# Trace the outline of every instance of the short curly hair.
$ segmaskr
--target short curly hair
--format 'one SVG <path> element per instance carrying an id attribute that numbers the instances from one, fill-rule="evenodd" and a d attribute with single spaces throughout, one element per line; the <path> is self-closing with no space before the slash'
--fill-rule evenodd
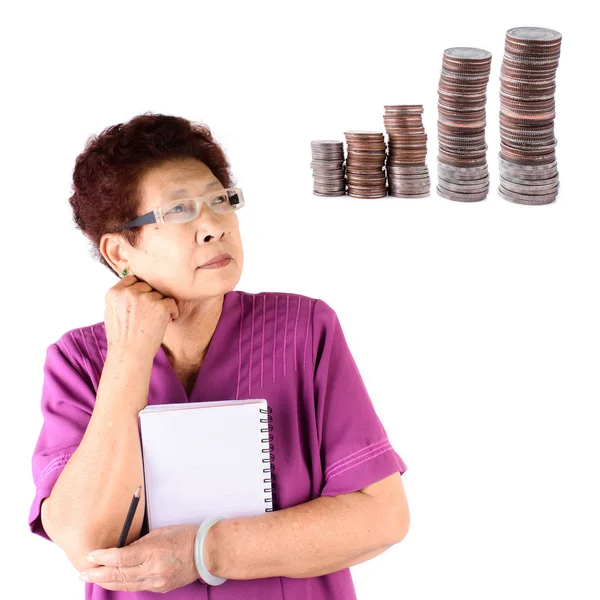
<path id="1" fill-rule="evenodd" d="M 208 126 L 175 116 L 146 112 L 133 118 L 127 122 L 108 127 L 98 135 L 93 135 L 88 138 L 83 152 L 77 157 L 73 174 L 72 196 L 68 199 L 73 211 L 74 223 L 92 243 L 92 256 L 103 264 L 119 278 L 118 273 L 107 263 L 99 249 L 101 237 L 106 233 L 117 233 L 136 248 L 141 232 L 141 226 L 117 231 L 119 226 L 137 217 L 141 198 L 140 180 L 152 169 L 169 162 L 194 158 L 205 164 L 225 188 L 235 186 L 229 162 L 222 148 L 214 139 Z"/>

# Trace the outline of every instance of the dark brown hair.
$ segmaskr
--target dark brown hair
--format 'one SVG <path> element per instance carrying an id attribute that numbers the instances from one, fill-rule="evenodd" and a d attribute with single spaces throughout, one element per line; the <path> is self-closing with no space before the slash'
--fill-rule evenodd
<path id="1" fill-rule="evenodd" d="M 120 276 L 106 261 L 98 248 L 103 233 L 116 232 L 117 227 L 137 217 L 141 198 L 140 181 L 149 171 L 168 162 L 194 158 L 205 164 L 225 188 L 234 186 L 229 163 L 223 150 L 213 138 L 208 126 L 179 117 L 147 112 L 133 118 L 127 122 L 108 127 L 98 135 L 88 137 L 84 151 L 77 157 L 73 174 L 72 195 L 69 199 L 76 227 L 81 230 L 92 243 L 92 255 L 118 277 Z M 141 226 L 118 231 L 120 235 L 136 248 L 141 232 Z"/>

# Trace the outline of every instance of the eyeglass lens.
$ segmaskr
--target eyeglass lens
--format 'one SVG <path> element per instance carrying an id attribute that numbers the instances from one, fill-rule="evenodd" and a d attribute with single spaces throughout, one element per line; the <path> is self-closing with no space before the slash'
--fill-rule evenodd
<path id="1" fill-rule="evenodd" d="M 182 199 L 176 203 L 174 202 L 163 214 L 165 222 L 170 223 L 182 223 L 193 219 L 196 215 L 196 201 L 193 199 Z M 207 202 L 212 210 L 217 213 L 225 213 L 233 211 L 239 202 L 238 194 L 232 190 L 214 196 Z"/>

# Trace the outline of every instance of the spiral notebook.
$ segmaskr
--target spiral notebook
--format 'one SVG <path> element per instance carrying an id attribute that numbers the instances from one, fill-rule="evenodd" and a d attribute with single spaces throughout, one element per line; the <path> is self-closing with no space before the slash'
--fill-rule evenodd
<path id="1" fill-rule="evenodd" d="M 273 510 L 271 475 L 273 457 L 271 411 L 265 399 L 250 399 L 207 402 L 164 404 L 147 406 L 137 414 L 141 439 L 146 501 L 149 531 L 168 525 L 199 523 L 208 516 L 233 517 L 253 516 Z"/>

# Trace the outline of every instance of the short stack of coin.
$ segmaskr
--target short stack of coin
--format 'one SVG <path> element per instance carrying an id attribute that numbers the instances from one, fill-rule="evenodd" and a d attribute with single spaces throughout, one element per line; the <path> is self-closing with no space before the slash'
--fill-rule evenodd
<path id="1" fill-rule="evenodd" d="M 483 49 L 464 47 L 455 47 L 444 50 L 442 69 L 438 87 L 438 133 L 439 153 L 437 162 L 438 170 L 437 194 L 448 199 L 462 201 L 478 201 L 486 198 L 489 188 L 489 177 L 486 156 L 487 145 L 485 139 L 486 118 L 485 114 L 486 92 L 491 66 L 491 53 Z"/>
<path id="2" fill-rule="evenodd" d="M 418 198 L 428 196 L 430 191 L 430 177 L 426 163 L 427 145 L 427 137 L 425 133 L 422 120 L 423 105 L 385 105 L 384 124 L 388 138 L 388 153 L 386 165 L 389 192 L 389 196 L 400 197 Z"/>
<path id="3" fill-rule="evenodd" d="M 343 142 L 336 140 L 317 140 L 311 142 L 312 158 L 311 166 L 313 170 L 313 177 L 314 181 L 313 194 L 319 196 L 338 196 L 345 195 L 346 189 Z"/>
<path id="4" fill-rule="evenodd" d="M 346 168 L 348 191 L 348 195 L 361 198 L 378 198 L 387 196 L 386 174 L 384 170 L 386 155 L 386 144 L 383 133 L 362 131 L 348 131 L 344 133 L 348 147 L 347 152 Z"/>
<path id="5" fill-rule="evenodd" d="M 520 204 L 536 205 L 547 204 L 554 201 L 558 193 L 559 183 L 555 147 L 557 143 L 554 133 L 555 103 L 555 76 L 558 65 L 562 36 L 558 31 L 535 27 L 520 27 L 506 31 L 505 49 L 500 78 L 500 126 L 501 148 L 499 155 L 500 179 L 499 193 L 502 198 Z"/>

